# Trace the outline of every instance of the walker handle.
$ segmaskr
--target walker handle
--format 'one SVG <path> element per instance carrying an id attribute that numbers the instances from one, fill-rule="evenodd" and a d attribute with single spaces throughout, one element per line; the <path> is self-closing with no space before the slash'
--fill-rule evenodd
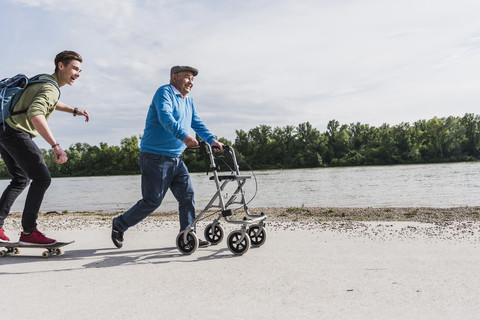
<path id="1" fill-rule="evenodd" d="M 223 147 L 223 149 L 227 151 L 228 150 L 231 148 L 229 145 L 224 144 Z M 212 149 L 220 149 L 220 148 L 216 146 L 212 146 Z"/>

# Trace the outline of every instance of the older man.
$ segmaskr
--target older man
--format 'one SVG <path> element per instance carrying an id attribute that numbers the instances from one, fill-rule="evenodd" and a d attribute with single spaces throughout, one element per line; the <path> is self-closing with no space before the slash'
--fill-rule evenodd
<path id="1" fill-rule="evenodd" d="M 5 120 L 5 130 L 0 129 L 0 153 L 9 172 L 12 176 L 12 180 L 3 193 L 0 199 L 0 241 L 10 241 L 3 228 L 4 221 L 8 215 L 11 207 L 18 196 L 30 183 L 29 190 L 25 202 L 22 218 L 23 231 L 20 236 L 19 242 L 23 244 L 33 244 L 41 245 L 56 243 L 54 239 L 48 238 L 37 230 L 36 220 L 45 193 L 51 182 L 50 173 L 42 157 L 42 152 L 33 141 L 32 138 L 38 135 L 42 136 L 51 146 L 56 157 L 56 161 L 61 164 L 67 162 L 67 156 L 50 129 L 47 121 L 54 110 L 85 116 L 88 122 L 89 116 L 87 111 L 71 107 L 59 101 L 59 88 L 67 84 L 72 85 L 79 76 L 82 69 L 82 57 L 74 51 L 61 51 L 55 58 L 55 74 L 43 76 L 50 82 L 32 84 L 27 87 L 14 107 L 15 114 Z"/>
<path id="2" fill-rule="evenodd" d="M 197 69 L 187 66 L 173 66 L 170 73 L 170 84 L 162 86 L 156 91 L 148 111 L 144 133 L 141 141 L 139 163 L 141 171 L 142 197 L 135 205 L 123 214 L 113 219 L 112 234 L 112 241 L 117 248 L 121 248 L 123 244 L 123 235 L 128 228 L 137 224 L 159 207 L 168 189 L 172 191 L 179 204 L 180 231 L 184 230 L 195 218 L 194 192 L 189 173 L 180 156 L 186 147 L 194 147 L 198 145 L 198 141 L 190 134 L 191 128 L 206 142 L 222 150 L 224 145 L 217 141 L 214 136 L 203 123 L 196 111 L 192 98 L 188 96 L 193 86 L 194 78 L 198 73 Z M 200 241 L 199 246 L 208 246 L 208 241 Z"/>

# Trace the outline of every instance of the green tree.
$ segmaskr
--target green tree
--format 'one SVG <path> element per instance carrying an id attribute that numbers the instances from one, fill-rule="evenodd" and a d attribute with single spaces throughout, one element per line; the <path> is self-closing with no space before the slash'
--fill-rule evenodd
<path id="1" fill-rule="evenodd" d="M 287 126 L 283 128 L 279 127 L 275 127 L 272 132 L 268 151 L 271 155 L 271 158 L 274 159 L 275 167 L 278 168 L 290 168 L 294 167 L 295 160 L 294 159 L 295 155 L 300 151 L 300 147 L 297 144 L 295 134 L 295 126 Z"/>
<path id="2" fill-rule="evenodd" d="M 140 150 L 139 143 L 139 139 L 141 139 L 141 136 L 132 136 L 121 140 L 121 145 L 119 153 L 119 170 L 126 174 L 136 174 L 140 173 L 138 162 Z"/>
<path id="3" fill-rule="evenodd" d="M 326 163 L 336 166 L 341 165 L 346 165 L 348 157 L 349 157 L 351 132 L 350 134 L 349 129 L 349 125 L 344 125 L 340 126 L 339 122 L 335 120 L 330 120 L 327 126 L 327 130 L 325 134 L 327 141 L 327 149 L 325 153 L 325 157 Z"/>
<path id="4" fill-rule="evenodd" d="M 374 156 L 375 158 L 374 164 L 391 164 L 398 163 L 399 159 L 398 152 L 392 131 L 389 125 L 385 124 L 381 125 L 376 132 L 376 145 L 377 145 Z"/>
<path id="5" fill-rule="evenodd" d="M 467 113 L 461 120 L 462 127 L 465 129 L 465 139 L 463 142 L 463 149 L 471 158 L 478 159 L 480 154 L 480 116 L 471 113 Z"/>
<path id="6" fill-rule="evenodd" d="M 325 136 L 320 134 L 318 130 L 312 127 L 312 125 L 308 122 L 300 124 L 297 128 L 296 143 L 301 149 L 296 153 L 295 162 L 297 167 L 318 167 L 323 165 L 322 153 L 323 155 L 327 149 L 327 140 Z"/>

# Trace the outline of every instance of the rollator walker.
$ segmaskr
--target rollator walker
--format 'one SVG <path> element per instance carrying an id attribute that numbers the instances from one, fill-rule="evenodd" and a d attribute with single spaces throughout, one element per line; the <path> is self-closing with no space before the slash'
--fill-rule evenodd
<path id="1" fill-rule="evenodd" d="M 218 209 L 214 214 L 218 214 L 212 223 L 208 224 L 204 231 L 205 238 L 213 245 L 219 244 L 224 239 L 224 230 L 220 223 L 222 219 L 227 223 L 237 225 L 240 227 L 233 231 L 227 236 L 227 245 L 230 251 L 236 255 L 242 255 L 247 252 L 250 247 L 260 247 L 266 242 L 266 235 L 264 220 L 268 217 L 262 212 L 261 214 L 251 214 L 248 209 L 244 190 L 244 186 L 251 175 L 241 175 L 239 169 L 234 149 L 230 146 L 225 145 L 223 154 L 225 158 L 230 156 L 232 164 L 229 174 L 221 173 L 219 167 L 215 162 L 215 158 L 220 158 L 213 153 L 212 147 L 205 142 L 201 142 L 198 149 L 200 154 L 207 154 L 210 161 L 210 168 L 214 174 L 209 179 L 214 181 L 216 186 L 216 192 L 205 208 L 186 229 L 180 232 L 176 239 L 176 244 L 179 251 L 185 254 L 192 254 L 197 250 L 199 243 L 195 230 L 196 223 L 213 215 L 211 213 L 207 215 L 208 210 L 216 208 Z M 232 220 L 228 217 L 232 216 L 237 209 L 242 209 L 245 214 L 243 220 Z M 233 192 L 229 197 L 224 188 L 231 182 L 237 184 L 233 186 Z M 238 208 L 232 209 L 234 205 L 240 205 Z"/>

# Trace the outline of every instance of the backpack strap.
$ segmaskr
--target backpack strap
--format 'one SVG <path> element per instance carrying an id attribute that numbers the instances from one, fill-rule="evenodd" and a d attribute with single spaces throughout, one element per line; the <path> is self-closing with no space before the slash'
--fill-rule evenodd
<path id="1" fill-rule="evenodd" d="M 52 80 L 47 78 L 43 79 L 40 79 L 40 77 L 44 76 L 48 76 L 48 74 L 39 74 L 29 79 L 27 86 L 28 86 L 35 83 L 49 83 L 55 86 L 57 89 L 59 93 L 58 99 L 60 99 L 60 95 L 61 95 L 60 89 L 58 85 L 55 81 Z"/>
<path id="2" fill-rule="evenodd" d="M 25 88 L 32 84 L 39 83 L 49 83 L 55 86 L 57 89 L 59 93 L 57 101 L 60 98 L 61 92 L 59 87 L 57 83 L 54 81 L 48 78 L 40 79 L 40 77 L 44 76 L 48 76 L 48 74 L 39 74 L 29 79 L 25 87 Z M 19 111 L 12 111 L 10 114 L 10 116 L 18 115 L 19 114 L 25 113 L 29 110 L 27 109 Z"/>

